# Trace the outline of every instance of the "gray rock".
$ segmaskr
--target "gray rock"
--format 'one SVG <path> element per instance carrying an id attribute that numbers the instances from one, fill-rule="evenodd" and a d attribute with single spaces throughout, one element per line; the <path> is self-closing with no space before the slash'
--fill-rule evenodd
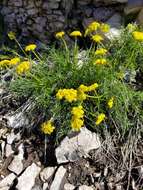
<path id="1" fill-rule="evenodd" d="M 14 180 L 16 177 L 16 175 L 12 173 L 10 174 L 0 181 L 0 189 L 10 190 L 9 189 L 11 185 L 12 185 Z"/>
<path id="2" fill-rule="evenodd" d="M 93 188 L 85 185 L 83 185 L 79 187 L 78 190 L 93 190 Z"/>
<path id="3" fill-rule="evenodd" d="M 43 185 L 43 189 L 41 190 L 45 190 L 49 189 L 49 184 L 48 183 L 44 183 Z"/>
<path id="4" fill-rule="evenodd" d="M 43 182 L 45 182 L 49 180 L 53 175 L 56 169 L 56 167 L 46 167 L 48 168 L 44 168 L 40 173 L 40 177 Z"/>
<path id="5" fill-rule="evenodd" d="M 24 154 L 23 145 L 21 144 L 18 149 L 19 149 L 19 154 L 14 157 L 14 158 L 8 167 L 9 170 L 18 175 L 23 171 L 23 161 L 22 163 Z"/>
<path id="6" fill-rule="evenodd" d="M 87 157 L 89 152 L 90 151 L 94 149 L 98 149 L 101 145 L 99 138 L 99 136 L 95 133 L 93 133 L 87 129 L 88 128 L 83 127 L 80 132 L 73 137 L 70 138 L 68 135 L 61 143 L 60 146 L 56 148 L 56 155 L 57 161 L 60 165 L 60 163 L 65 163 L 70 161 L 73 162 L 80 159 L 82 157 Z"/>
<path id="7" fill-rule="evenodd" d="M 74 190 L 75 188 L 75 186 L 69 183 L 66 183 L 64 186 L 64 190 Z"/>
<path id="8" fill-rule="evenodd" d="M 7 121 L 8 119 L 8 126 L 11 128 L 19 128 L 24 126 L 28 126 L 29 122 L 29 121 L 25 115 L 23 115 L 25 114 L 21 112 L 19 113 L 7 116 L 6 117 Z"/>
<path id="9" fill-rule="evenodd" d="M 63 189 L 65 179 L 66 169 L 62 166 L 60 166 L 57 171 L 55 175 L 55 177 L 50 187 L 50 190 L 59 190 Z"/>
<path id="10" fill-rule="evenodd" d="M 127 0 L 94 0 L 94 4 L 101 3 L 102 4 L 103 3 L 107 5 L 118 3 L 127 3 L 129 1 Z"/>
<path id="11" fill-rule="evenodd" d="M 7 144 L 11 145 L 12 144 L 14 140 L 20 140 L 21 136 L 20 133 L 14 134 L 13 130 L 7 137 Z"/>
<path id="12" fill-rule="evenodd" d="M 101 7 L 97 7 L 99 8 L 95 8 L 93 12 L 93 16 L 95 20 L 105 22 L 111 17 L 114 13 L 115 12 L 113 8 Z"/>
<path id="13" fill-rule="evenodd" d="M 41 169 L 42 168 L 38 167 L 34 162 L 32 165 L 27 168 L 24 172 L 18 179 L 18 184 L 15 186 L 19 189 L 17 190 L 31 190 L 35 183 L 35 180 L 39 173 Z"/>
<path id="14" fill-rule="evenodd" d="M 5 152 L 5 156 L 8 157 L 12 154 L 15 152 L 13 151 L 11 145 L 7 144 L 6 143 Z"/>
<path id="15" fill-rule="evenodd" d="M 116 28 L 120 29 L 122 25 L 122 19 L 123 21 L 121 14 L 117 13 L 116 13 L 107 21 L 107 25 L 108 23 L 111 27 L 112 28 Z"/>

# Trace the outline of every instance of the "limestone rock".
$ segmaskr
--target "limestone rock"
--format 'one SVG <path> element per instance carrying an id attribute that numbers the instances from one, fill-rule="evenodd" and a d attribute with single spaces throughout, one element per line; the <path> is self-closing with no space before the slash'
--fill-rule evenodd
<path id="1" fill-rule="evenodd" d="M 60 166 L 57 171 L 55 175 L 55 177 L 51 185 L 50 190 L 59 190 L 63 189 L 65 179 L 66 169 L 62 166 Z"/>
<path id="2" fill-rule="evenodd" d="M 11 145 L 7 144 L 6 143 L 5 152 L 5 156 L 8 157 L 12 154 L 15 152 L 13 151 Z"/>
<path id="3" fill-rule="evenodd" d="M 0 181 L 0 189 L 2 189 L 9 190 L 9 189 L 13 182 L 16 177 L 16 175 L 12 173 L 13 174 L 10 174 L 4 178 L 4 179 Z"/>
<path id="4" fill-rule="evenodd" d="M 109 24 L 111 28 L 119 28 L 117 29 L 121 28 L 122 22 L 122 18 L 121 14 L 117 13 L 115 13 L 107 22 L 107 24 Z"/>
<path id="5" fill-rule="evenodd" d="M 69 183 L 66 183 L 64 186 L 64 190 L 74 190 L 75 188 L 75 186 Z"/>
<path id="6" fill-rule="evenodd" d="M 8 167 L 9 170 L 18 175 L 22 172 L 23 168 L 23 162 L 22 164 L 24 154 L 23 145 L 24 144 L 21 144 L 18 149 L 19 150 L 19 154 L 14 157 L 14 158 Z"/>
<path id="7" fill-rule="evenodd" d="M 101 144 L 99 138 L 99 136 L 95 133 L 93 133 L 86 128 L 82 128 L 80 132 L 74 136 L 70 138 L 69 136 L 65 137 L 65 139 L 61 142 L 60 146 L 56 148 L 56 155 L 57 161 L 60 165 L 60 163 L 65 163 L 70 161 L 73 162 L 79 159 L 84 156 L 84 157 L 88 156 L 88 153 L 90 150 L 97 149 L 99 148 Z"/>
<path id="8" fill-rule="evenodd" d="M 18 183 L 16 187 L 19 189 L 17 190 L 31 190 L 35 183 L 35 180 L 41 169 L 42 168 L 38 167 L 34 162 L 32 165 L 27 168 L 24 172 L 18 179 Z"/>
<path id="9" fill-rule="evenodd" d="M 56 167 L 49 167 L 45 168 L 41 171 L 40 176 L 41 180 L 44 182 L 48 181 L 53 175 L 56 169 Z"/>
<path id="10" fill-rule="evenodd" d="M 85 185 L 83 185 L 79 187 L 78 190 L 93 190 L 93 188 Z"/>

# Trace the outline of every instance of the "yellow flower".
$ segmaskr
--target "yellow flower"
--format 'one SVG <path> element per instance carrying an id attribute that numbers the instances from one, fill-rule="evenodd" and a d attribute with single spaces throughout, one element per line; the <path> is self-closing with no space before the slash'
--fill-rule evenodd
<path id="1" fill-rule="evenodd" d="M 96 34 L 92 36 L 92 40 L 97 43 L 101 43 L 99 42 L 103 41 L 103 37 L 100 35 Z"/>
<path id="2" fill-rule="evenodd" d="M 84 120 L 77 118 L 72 118 L 71 122 L 71 126 L 73 131 L 80 131 L 80 130 L 84 123 Z"/>
<path id="3" fill-rule="evenodd" d="M 84 123 L 84 118 L 83 120 L 84 115 L 84 111 L 82 106 L 77 106 L 79 107 L 73 107 L 71 112 L 72 114 L 71 126 L 74 131 L 79 131 L 81 127 L 82 127 Z"/>
<path id="4" fill-rule="evenodd" d="M 10 65 L 15 65 L 19 63 L 20 62 L 20 58 L 18 57 L 16 57 L 10 60 Z"/>
<path id="5" fill-rule="evenodd" d="M 114 100 L 114 97 L 112 97 L 108 100 L 107 104 L 110 110 L 113 106 Z"/>
<path id="6" fill-rule="evenodd" d="M 84 33 L 85 38 L 89 33 L 91 33 L 95 31 L 100 27 L 100 23 L 99 23 L 95 21 L 96 22 L 92 22 L 92 23 L 88 25 L 87 29 L 85 31 L 85 35 Z"/>
<path id="7" fill-rule="evenodd" d="M 52 124 L 51 120 L 50 120 L 46 122 L 44 122 L 41 126 L 41 130 L 44 134 L 48 135 L 47 134 L 49 135 L 53 132 L 55 128 Z"/>
<path id="8" fill-rule="evenodd" d="M 82 118 L 84 117 L 84 111 L 82 106 L 77 106 L 79 107 L 73 107 L 71 112 L 72 114 L 73 115 L 75 116 L 73 117 Z"/>
<path id="9" fill-rule="evenodd" d="M 65 32 L 63 31 L 56 33 L 55 37 L 58 38 L 62 38 L 65 34 Z"/>
<path id="10" fill-rule="evenodd" d="M 96 125 L 99 125 L 105 118 L 106 117 L 104 113 L 100 113 L 102 114 L 99 114 L 96 121 Z"/>
<path id="11" fill-rule="evenodd" d="M 100 27 L 101 31 L 105 33 L 109 32 L 110 28 L 110 26 L 108 24 L 102 23 Z"/>
<path id="12" fill-rule="evenodd" d="M 136 31 L 135 30 L 132 34 L 135 40 L 139 41 L 143 41 L 143 32 Z"/>
<path id="13" fill-rule="evenodd" d="M 95 90 L 100 86 L 96 83 L 92 84 L 92 85 L 88 87 L 88 91 L 94 91 Z"/>
<path id="14" fill-rule="evenodd" d="M 70 36 L 73 37 L 82 37 L 82 33 L 79 31 L 74 31 L 70 33 Z"/>
<path id="15" fill-rule="evenodd" d="M 36 48 L 37 47 L 36 44 L 30 44 L 26 46 L 25 49 L 26 52 L 30 51 L 34 51 Z"/>
<path id="16" fill-rule="evenodd" d="M 79 90 L 78 91 L 77 99 L 80 101 L 86 100 L 87 96 L 84 92 L 85 91 Z"/>
<path id="17" fill-rule="evenodd" d="M 9 39 L 12 40 L 16 39 L 16 36 L 14 32 L 10 31 L 8 34 Z"/>
<path id="18" fill-rule="evenodd" d="M 101 49 L 97 49 L 95 52 L 95 55 L 105 55 L 107 52 L 108 51 L 104 48 L 99 48 Z"/>
<path id="19" fill-rule="evenodd" d="M 28 61 L 24 61 L 22 62 L 17 66 L 16 70 L 17 74 L 22 74 L 28 71 L 29 71 L 30 67 L 30 62 Z"/>
<path id="20" fill-rule="evenodd" d="M 107 60 L 103 58 L 99 59 L 97 59 L 94 64 L 97 65 L 106 65 L 107 64 Z"/>
<path id="21" fill-rule="evenodd" d="M 61 99 L 65 98 L 68 102 L 72 102 L 77 100 L 77 90 L 73 89 L 59 89 L 56 95 L 57 99 L 61 100 Z"/>
<path id="22" fill-rule="evenodd" d="M 81 84 L 78 89 L 80 91 L 87 92 L 88 90 L 88 86 L 86 86 L 82 84 Z"/>
<path id="23" fill-rule="evenodd" d="M 9 65 L 10 64 L 10 60 L 3 60 L 1 61 L 0 62 L 0 67 L 4 67 Z"/>

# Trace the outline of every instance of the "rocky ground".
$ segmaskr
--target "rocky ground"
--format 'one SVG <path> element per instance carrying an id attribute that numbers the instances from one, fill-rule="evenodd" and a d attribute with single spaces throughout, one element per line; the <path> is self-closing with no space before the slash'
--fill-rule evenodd
<path id="1" fill-rule="evenodd" d="M 128 189 L 133 190 L 141 190 L 143 187 L 143 142 L 141 136 L 138 142 L 136 152 L 132 154 L 132 158 L 130 158 L 131 154 L 124 153 L 125 146 L 131 146 L 131 144 L 127 144 L 121 148 L 121 144 L 117 144 L 116 137 L 111 138 L 107 132 L 107 139 L 103 141 L 99 135 L 92 132 L 85 128 L 83 128 L 79 134 L 72 133 L 63 139 L 59 145 L 54 148 L 54 143 L 52 139 L 46 143 L 47 145 L 45 148 L 45 140 L 38 130 L 32 130 L 27 127 L 35 121 L 31 121 L 27 113 L 31 110 L 32 106 L 29 100 L 15 100 L 5 89 L 1 87 L 0 92 L 1 97 L 0 108 L 0 186 L 0 190 L 77 190 L 124 190 Z"/>

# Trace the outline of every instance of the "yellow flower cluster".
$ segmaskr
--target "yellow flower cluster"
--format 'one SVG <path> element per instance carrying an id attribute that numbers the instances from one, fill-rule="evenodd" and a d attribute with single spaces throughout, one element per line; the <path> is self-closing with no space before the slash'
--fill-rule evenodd
<path id="1" fill-rule="evenodd" d="M 100 27 L 100 30 L 105 33 L 109 32 L 110 28 L 110 26 L 108 24 L 104 23 L 102 23 Z"/>
<path id="2" fill-rule="evenodd" d="M 30 70 L 30 62 L 28 61 L 24 61 L 22 62 L 17 66 L 16 70 L 17 74 L 20 74 L 18 75 L 25 73 Z"/>
<path id="3" fill-rule="evenodd" d="M 97 43 L 101 43 L 99 42 L 103 41 L 103 37 L 101 35 L 97 34 L 96 34 L 92 36 L 92 40 Z"/>
<path id="4" fill-rule="evenodd" d="M 2 67 L 9 66 L 10 60 L 4 60 L 0 61 L 0 67 Z"/>
<path id="5" fill-rule="evenodd" d="M 63 31 L 59 32 L 57 32 L 55 36 L 57 38 L 62 38 L 65 34 L 65 32 Z"/>
<path id="6" fill-rule="evenodd" d="M 108 100 L 107 104 L 110 110 L 113 106 L 114 102 L 114 97 L 112 97 Z"/>
<path id="7" fill-rule="evenodd" d="M 74 31 L 70 33 L 70 36 L 73 37 L 82 37 L 82 33 L 79 31 Z"/>
<path id="8" fill-rule="evenodd" d="M 108 51 L 104 48 L 99 48 L 101 49 L 97 49 L 95 52 L 95 55 L 105 55 L 107 52 Z"/>
<path id="9" fill-rule="evenodd" d="M 88 25 L 87 29 L 85 31 L 85 36 L 84 34 L 85 38 L 89 33 L 94 32 L 98 29 L 99 29 L 100 25 L 101 24 L 95 21 L 93 22 L 92 23 Z"/>
<path id="10" fill-rule="evenodd" d="M 143 40 L 143 32 L 136 31 L 135 30 L 132 34 L 135 40 L 140 41 L 142 42 Z"/>
<path id="11" fill-rule="evenodd" d="M 87 97 L 88 96 L 84 93 L 87 92 L 93 91 L 97 89 L 99 85 L 96 83 L 93 84 L 89 86 L 86 86 L 82 84 L 81 84 L 77 90 L 73 89 L 59 89 L 56 95 L 57 99 L 62 100 L 63 98 L 69 102 L 78 101 L 78 100 L 81 101 L 85 100 Z"/>
<path id="12" fill-rule="evenodd" d="M 106 65 L 108 63 L 106 59 L 102 58 L 98 59 L 94 62 L 94 65 Z"/>
<path id="13" fill-rule="evenodd" d="M 53 132 L 55 128 L 52 123 L 50 119 L 49 121 L 44 122 L 41 126 L 41 130 L 46 136 L 48 134 L 49 135 Z"/>
<path id="14" fill-rule="evenodd" d="M 106 117 L 104 113 L 100 113 L 102 114 L 99 114 L 96 120 L 96 125 L 99 125 L 103 120 L 104 122 L 105 117 Z"/>
<path id="15" fill-rule="evenodd" d="M 83 120 L 84 115 L 84 111 L 82 106 L 77 106 L 79 107 L 73 107 L 71 113 L 72 113 L 71 126 L 74 132 L 75 131 L 79 131 L 83 125 L 84 123 L 84 118 Z"/>
<path id="16" fill-rule="evenodd" d="M 14 57 L 16 58 L 13 58 L 10 60 L 5 59 L 5 60 L 0 61 L 0 67 L 12 66 L 18 64 L 20 62 L 20 58 L 18 57 Z"/>
<path id="17" fill-rule="evenodd" d="M 35 50 L 37 46 L 35 45 L 37 44 L 30 44 L 26 46 L 25 49 L 26 52 L 33 51 Z"/>
<path id="18" fill-rule="evenodd" d="M 65 100 L 69 101 L 67 102 L 72 102 L 77 100 L 77 90 L 73 89 L 59 89 L 59 90 L 56 95 L 57 99 L 61 100 L 61 99 L 65 98 Z"/>

